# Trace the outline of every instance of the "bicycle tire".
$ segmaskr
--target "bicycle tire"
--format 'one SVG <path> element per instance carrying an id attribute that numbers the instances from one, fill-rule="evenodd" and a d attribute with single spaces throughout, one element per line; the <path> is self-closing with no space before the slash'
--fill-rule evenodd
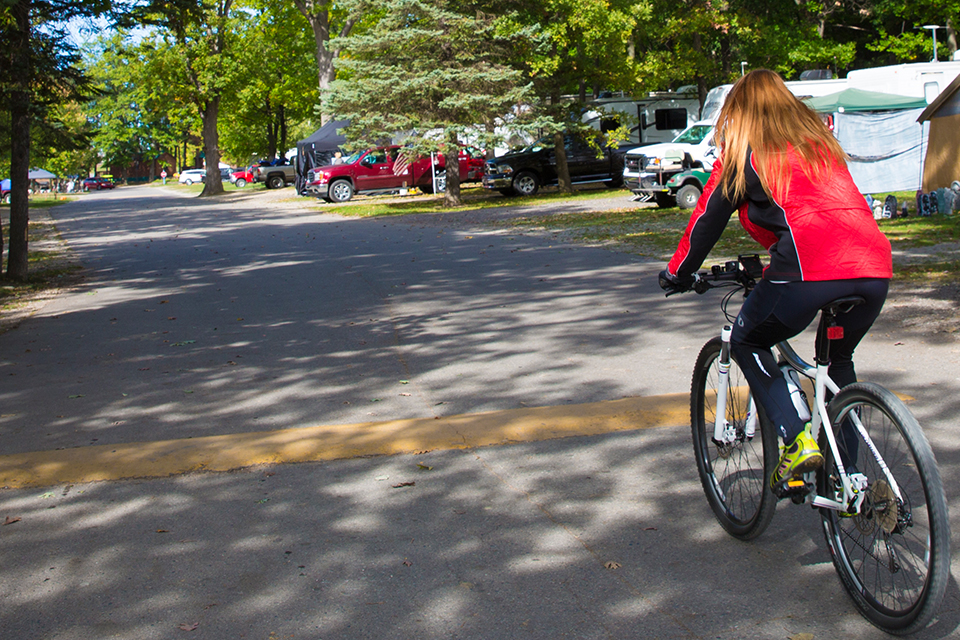
<path id="1" fill-rule="evenodd" d="M 949 579 L 950 561 L 948 512 L 940 475 L 934 455 L 917 421 L 899 398 L 883 387 L 870 383 L 856 383 L 843 388 L 828 405 L 828 412 L 843 464 L 848 465 L 854 457 L 857 470 L 868 477 L 868 494 L 860 514 L 845 517 L 830 508 L 820 510 L 825 535 L 834 565 L 845 588 L 863 615 L 876 626 L 891 634 L 906 635 L 925 627 L 938 611 Z M 896 482 L 903 500 L 897 498 L 876 458 L 855 429 L 845 429 L 855 437 L 843 436 L 841 424 L 852 411 L 859 418 Z M 835 497 L 836 462 L 821 433 L 825 462 L 818 474 L 818 488 L 822 496 Z"/>
<path id="2" fill-rule="evenodd" d="M 760 423 L 754 436 L 748 439 L 745 430 L 750 397 L 749 388 L 740 369 L 731 358 L 727 399 L 727 419 L 735 425 L 739 438 L 733 445 L 717 445 L 713 440 L 719 370 L 718 365 L 722 339 L 716 337 L 705 344 L 697 359 L 691 384 L 691 419 L 693 442 L 699 476 L 708 501 L 720 525 L 731 535 L 742 540 L 749 540 L 758 536 L 767 528 L 775 512 L 777 499 L 767 486 L 767 478 L 777 462 L 778 449 L 776 437 L 761 410 L 759 413 Z"/>

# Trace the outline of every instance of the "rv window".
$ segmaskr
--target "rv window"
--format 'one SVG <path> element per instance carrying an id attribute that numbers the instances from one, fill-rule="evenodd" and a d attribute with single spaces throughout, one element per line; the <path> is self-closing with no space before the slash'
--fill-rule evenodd
<path id="1" fill-rule="evenodd" d="M 685 108 L 671 108 L 667 109 L 657 109 L 655 113 L 656 130 L 681 130 L 685 128 L 687 124 L 687 112 Z"/>
<path id="2" fill-rule="evenodd" d="M 601 133 L 604 133 L 615 130 L 620 126 L 619 118 L 615 116 L 613 117 L 606 117 L 601 120 L 600 125 L 600 129 Z"/>
<path id="3" fill-rule="evenodd" d="M 924 97 L 927 104 L 931 103 L 936 99 L 940 92 L 940 88 L 938 82 L 925 82 L 924 85 Z"/>

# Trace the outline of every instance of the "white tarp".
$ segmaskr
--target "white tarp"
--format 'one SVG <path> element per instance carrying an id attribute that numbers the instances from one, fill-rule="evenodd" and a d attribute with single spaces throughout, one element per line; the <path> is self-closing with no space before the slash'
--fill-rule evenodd
<path id="1" fill-rule="evenodd" d="M 32 180 L 52 179 L 56 177 L 56 175 L 46 170 L 42 169 L 34 168 L 29 171 L 28 178 Z"/>
<path id="2" fill-rule="evenodd" d="M 834 132 L 841 146 L 850 157 L 849 167 L 852 176 L 861 193 L 870 194 L 898 191 L 912 191 L 920 189 L 922 174 L 922 162 L 929 124 L 920 125 L 917 120 L 923 109 L 909 109 L 899 111 L 840 113 L 834 113 Z"/>

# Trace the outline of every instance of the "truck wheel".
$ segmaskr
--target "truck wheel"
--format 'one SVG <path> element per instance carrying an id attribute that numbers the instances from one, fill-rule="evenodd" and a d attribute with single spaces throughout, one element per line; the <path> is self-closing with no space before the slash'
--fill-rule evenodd
<path id="1" fill-rule="evenodd" d="M 532 196 L 538 193 L 540 185 L 536 175 L 528 171 L 522 171 L 513 179 L 513 189 L 518 195 L 525 196 Z"/>
<path id="2" fill-rule="evenodd" d="M 184 184 L 187 186 L 191 186 L 193 183 L 193 181 L 189 178 L 188 178 L 184 180 Z"/>
<path id="3" fill-rule="evenodd" d="M 654 198 L 659 208 L 669 208 L 677 206 L 677 202 L 676 198 L 668 193 L 656 192 L 654 194 Z"/>
<path id="4" fill-rule="evenodd" d="M 246 180 L 242 178 L 238 178 L 235 182 L 235 186 L 238 188 L 243 188 L 246 184 Z"/>
<path id="5" fill-rule="evenodd" d="M 446 175 L 445 170 L 436 172 L 436 182 L 437 188 L 435 192 L 434 187 L 434 181 L 431 179 L 428 183 L 418 187 L 421 192 L 425 194 L 432 194 L 445 191 L 446 185 Z"/>
<path id="6" fill-rule="evenodd" d="M 328 193 L 331 201 L 339 203 L 348 201 L 354 196 L 354 189 L 350 182 L 346 180 L 337 180 L 330 185 Z"/>
<path id="7" fill-rule="evenodd" d="M 267 188 L 272 189 L 278 189 L 284 187 L 284 178 L 281 176 L 276 175 L 268 177 L 266 184 Z"/>
<path id="8" fill-rule="evenodd" d="M 690 184 L 686 184 L 679 189 L 676 196 L 677 205 L 682 209 L 692 209 L 696 206 L 702 191 L 694 185 Z"/>

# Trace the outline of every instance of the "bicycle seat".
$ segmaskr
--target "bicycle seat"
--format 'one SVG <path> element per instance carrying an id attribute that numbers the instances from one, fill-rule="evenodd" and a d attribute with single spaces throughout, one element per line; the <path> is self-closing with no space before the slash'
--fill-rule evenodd
<path id="1" fill-rule="evenodd" d="M 835 315 L 842 313 L 847 313 L 855 307 L 866 302 L 864 297 L 857 295 L 838 298 L 822 306 L 820 310 Z"/>

